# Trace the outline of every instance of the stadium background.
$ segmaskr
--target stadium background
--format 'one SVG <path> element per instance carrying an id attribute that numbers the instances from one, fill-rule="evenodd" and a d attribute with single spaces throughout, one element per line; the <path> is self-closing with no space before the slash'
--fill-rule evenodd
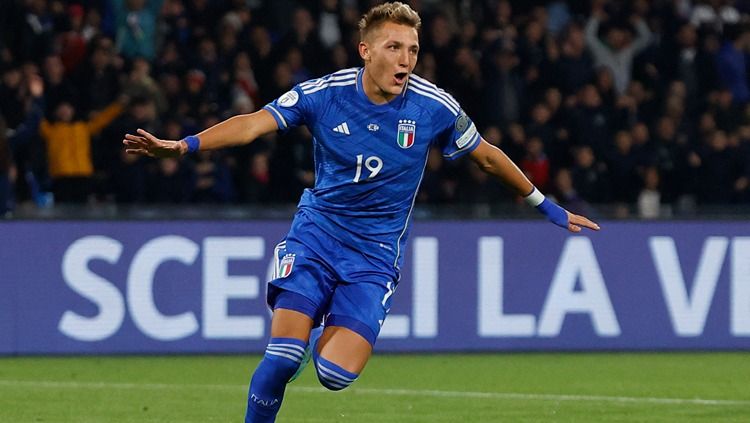
<path id="1" fill-rule="evenodd" d="M 282 421 L 745 421 L 750 414 L 750 359 L 750 226 L 750 120 L 747 55 L 750 50 L 749 5 L 743 1 L 413 1 L 423 19 L 420 60 L 416 72 L 449 91 L 475 120 L 485 138 L 508 153 L 540 188 L 570 209 L 602 222 L 603 232 L 573 237 L 551 226 L 466 160 L 451 162 L 432 154 L 419 195 L 404 276 L 376 356 L 355 388 L 333 399 L 322 397 L 310 373 L 292 387 Z M 0 363 L 0 421 L 236 421 L 242 412 L 244 386 L 258 358 L 266 341 L 269 316 L 261 300 L 273 245 L 283 234 L 301 191 L 312 184 L 311 139 L 305 128 L 266 137 L 246 147 L 197 154 L 180 161 L 128 157 L 122 153 L 121 136 L 140 127 L 175 140 L 235 114 L 252 112 L 304 80 L 361 63 L 356 56 L 356 21 L 375 1 L 145 0 L 97 1 L 5 0 L 0 5 L 0 212 L 0 317 Z"/>

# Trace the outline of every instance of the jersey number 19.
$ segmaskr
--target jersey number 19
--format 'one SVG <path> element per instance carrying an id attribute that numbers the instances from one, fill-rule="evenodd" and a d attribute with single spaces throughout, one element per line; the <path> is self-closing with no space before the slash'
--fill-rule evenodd
<path id="1" fill-rule="evenodd" d="M 363 156 L 364 155 L 360 154 L 356 156 L 357 158 L 357 164 L 355 176 L 352 181 L 356 183 L 360 182 L 362 174 L 362 167 L 364 162 L 364 167 L 371 173 L 365 179 L 371 179 L 375 177 L 382 169 L 383 163 L 382 159 L 376 156 L 371 156 L 363 160 Z"/>

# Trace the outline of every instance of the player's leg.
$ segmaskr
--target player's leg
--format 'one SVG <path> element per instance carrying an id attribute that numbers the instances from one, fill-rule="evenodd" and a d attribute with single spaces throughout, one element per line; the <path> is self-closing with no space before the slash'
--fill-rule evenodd
<path id="1" fill-rule="evenodd" d="M 319 380 L 324 387 L 335 391 L 344 389 L 352 384 L 363 370 L 372 353 L 372 345 L 363 337 L 349 328 L 338 326 L 327 326 L 323 332 L 314 353 L 314 361 Z"/>
<path id="2" fill-rule="evenodd" d="M 310 331 L 307 348 L 305 348 L 305 352 L 299 367 L 292 377 L 290 378 L 288 383 L 290 383 L 297 379 L 303 372 L 309 363 L 312 358 L 313 350 L 317 344 L 319 339 L 322 334 L 324 328 L 321 324 L 316 326 Z"/>
<path id="3" fill-rule="evenodd" d="M 274 422 L 282 401 L 286 385 L 299 368 L 304 356 L 313 324 L 319 324 L 323 311 L 327 308 L 333 289 L 333 277 L 321 262 L 318 251 L 325 251 L 324 247 L 320 245 L 315 228 L 302 216 L 296 218 L 286 239 L 276 246 L 273 280 L 268 284 L 267 303 L 274 311 L 271 323 L 271 338 L 265 353 L 252 378 L 248 394 L 246 422 Z"/>
<path id="4" fill-rule="evenodd" d="M 276 260 L 273 279 L 268 286 L 267 302 L 274 311 L 271 327 L 271 337 L 263 358 L 259 364 L 252 378 L 248 394 L 246 422 L 273 422 L 282 402 L 286 385 L 297 371 L 304 357 L 311 329 L 314 323 L 319 324 L 322 312 L 326 308 L 333 290 L 329 282 L 333 279 L 319 263 L 314 248 L 300 242 L 298 237 L 292 236 L 299 223 L 295 223 L 290 236 L 283 242 L 278 245 L 275 252 Z"/>
<path id="5" fill-rule="evenodd" d="M 263 357 L 252 377 L 248 394 L 247 410 L 245 423 L 265 423 L 274 421 L 282 403 L 286 384 L 295 373 L 299 367 L 308 343 L 309 334 L 313 324 L 312 318 L 302 312 L 281 308 L 276 308 L 273 314 L 271 328 L 271 337 Z"/>
<path id="6" fill-rule="evenodd" d="M 351 385 L 363 370 L 372 353 L 372 349 L 384 320 L 390 307 L 390 299 L 392 292 L 392 284 L 362 282 L 360 283 L 340 283 L 333 294 L 330 307 L 330 313 L 326 318 L 326 327 L 314 351 L 315 367 L 321 384 L 330 390 L 341 390 Z"/>

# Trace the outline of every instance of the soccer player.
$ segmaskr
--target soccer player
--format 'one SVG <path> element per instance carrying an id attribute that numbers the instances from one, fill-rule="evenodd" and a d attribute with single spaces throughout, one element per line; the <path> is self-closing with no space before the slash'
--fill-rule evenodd
<path id="1" fill-rule="evenodd" d="M 398 283 L 412 210 L 430 148 L 437 148 L 450 160 L 467 154 L 482 170 L 497 177 L 554 223 L 576 233 L 585 228 L 598 230 L 599 226 L 583 216 L 573 215 L 544 197 L 502 151 L 483 140 L 469 117 L 449 94 L 413 73 L 419 50 L 418 31 L 421 23 L 418 14 L 404 3 L 384 3 L 368 11 L 359 22 L 361 40 L 357 49 L 365 65 L 299 84 L 255 114 L 238 115 L 183 140 L 162 140 L 143 130 L 125 136 L 126 152 L 156 157 L 178 157 L 203 149 L 213 149 L 249 143 L 263 134 L 306 124 L 314 136 L 316 176 L 314 188 L 304 191 L 288 235 L 275 249 L 276 263 L 274 279 L 269 282 L 267 302 L 273 311 L 270 340 L 264 356 L 251 378 L 245 422 L 273 422 L 282 403 L 286 383 L 294 377 L 309 352 L 321 384 L 331 390 L 344 389 L 356 380 L 368 360 Z"/>

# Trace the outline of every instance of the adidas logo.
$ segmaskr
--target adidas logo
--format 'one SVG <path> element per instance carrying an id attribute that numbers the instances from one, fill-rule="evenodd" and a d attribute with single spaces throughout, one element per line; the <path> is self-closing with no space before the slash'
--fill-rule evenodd
<path id="1" fill-rule="evenodd" d="M 348 135 L 350 135 L 350 132 L 348 126 L 346 122 L 344 122 L 333 128 L 334 133 L 335 132 L 342 133 Z"/>

